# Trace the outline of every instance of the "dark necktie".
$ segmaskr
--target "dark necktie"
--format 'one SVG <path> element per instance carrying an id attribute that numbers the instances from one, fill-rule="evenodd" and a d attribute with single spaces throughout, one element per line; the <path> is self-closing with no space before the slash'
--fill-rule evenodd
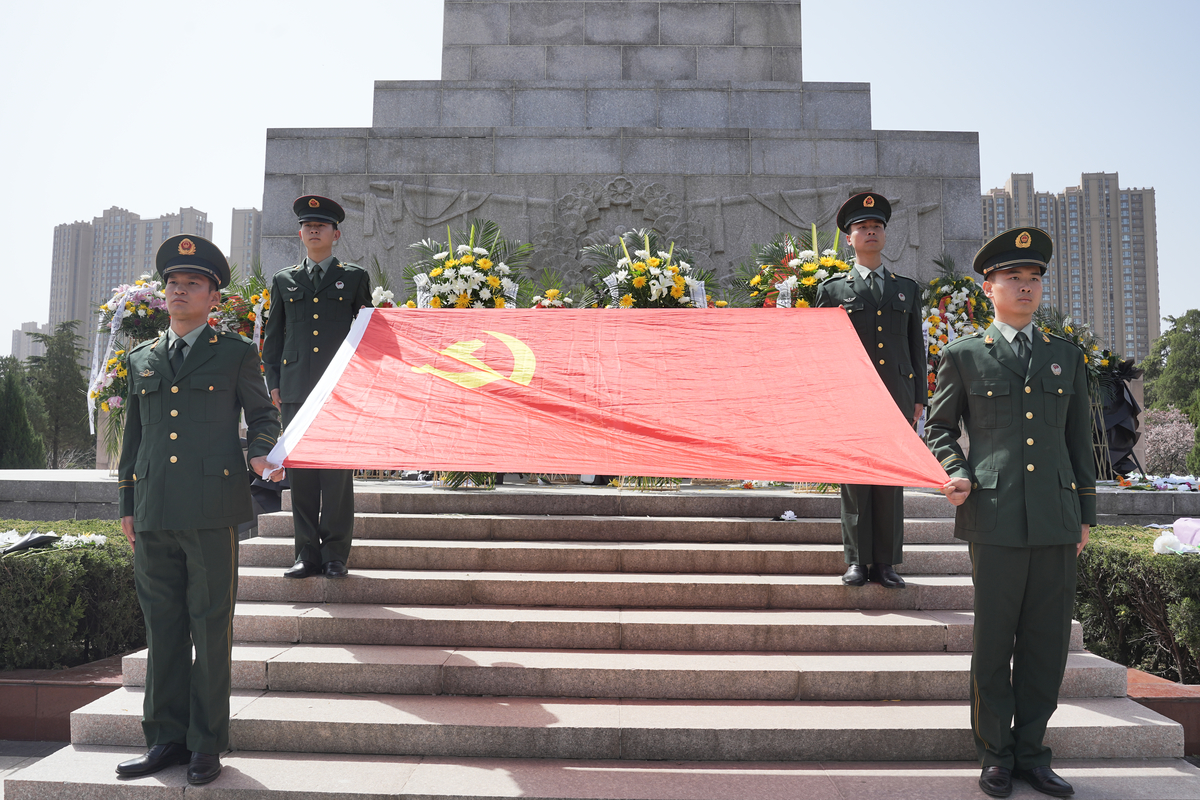
<path id="1" fill-rule="evenodd" d="M 870 291 L 877 304 L 880 300 L 882 295 L 882 290 L 880 284 L 880 278 L 877 272 L 872 271 L 869 276 L 870 278 Z"/>
<path id="2" fill-rule="evenodd" d="M 186 342 L 181 338 L 176 339 L 171 348 L 170 363 L 174 376 L 178 376 L 184 361 L 184 349 Z"/>
<path id="3" fill-rule="evenodd" d="M 1017 333 L 1014 341 L 1017 343 L 1017 355 L 1023 367 L 1028 370 L 1031 352 L 1029 341 L 1023 330 Z"/>
<path id="4" fill-rule="evenodd" d="M 314 264 L 312 268 L 312 277 L 314 286 L 319 286 L 323 275 L 323 270 L 320 264 Z"/>

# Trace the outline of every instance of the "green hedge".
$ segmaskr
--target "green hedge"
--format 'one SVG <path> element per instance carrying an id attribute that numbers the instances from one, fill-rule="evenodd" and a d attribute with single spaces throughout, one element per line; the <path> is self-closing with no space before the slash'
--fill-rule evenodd
<path id="1" fill-rule="evenodd" d="M 1172 680 L 1190 684 L 1200 683 L 1200 556 L 1157 555 L 1152 546 L 1159 531 L 1137 527 L 1101 527 L 1092 529 L 1090 541 L 1079 560 L 1075 615 L 1082 623 L 1086 648 L 1102 657 Z"/>
<path id="2" fill-rule="evenodd" d="M 83 545 L 61 550 L 43 549 L 14 553 L 0 559 L 0 670 L 71 667 L 131 650 L 145 645 L 143 616 L 136 596 L 132 552 L 115 521 L 84 520 L 80 521 L 38 522 L 0 519 L 0 531 L 15 529 L 24 534 L 33 527 L 62 534 L 100 533 L 108 537 L 105 546 Z"/>

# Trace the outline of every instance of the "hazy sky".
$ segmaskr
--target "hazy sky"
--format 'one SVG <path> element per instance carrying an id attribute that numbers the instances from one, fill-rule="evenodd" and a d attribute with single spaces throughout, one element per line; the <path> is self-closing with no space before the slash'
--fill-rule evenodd
<path id="1" fill-rule="evenodd" d="M 191 206 L 208 212 L 217 245 L 228 251 L 231 208 L 262 206 L 265 133 L 268 127 L 369 127 L 374 80 L 440 78 L 442 0 L 377 0 L 165 3 L 119 0 L 87 5 L 53 0 L 15 4 L 7 12 L 0 39 L 12 70 L 0 89 L 3 113 L 0 141 L 6 160 L 0 214 L 21 245 L 1 266 L 6 291 L 0 292 L 0 355 L 11 351 L 11 330 L 26 321 L 47 322 L 53 229 L 56 224 L 93 218 L 115 204 L 148 218 Z M 1184 228 L 1196 225 L 1195 201 L 1200 192 L 1200 159 L 1192 150 L 1200 127 L 1194 33 L 1200 22 L 1200 1 L 1121 3 L 1114 0 L 1014 0 L 992 4 L 946 0 L 805 0 L 803 10 L 804 77 L 810 81 L 871 82 L 875 129 L 979 131 L 982 190 L 1002 185 L 1011 172 L 1033 172 L 1038 190 L 1060 191 L 1088 171 L 1118 171 L 1122 187 L 1156 188 L 1161 314 L 1177 315 L 1200 304 Z"/>

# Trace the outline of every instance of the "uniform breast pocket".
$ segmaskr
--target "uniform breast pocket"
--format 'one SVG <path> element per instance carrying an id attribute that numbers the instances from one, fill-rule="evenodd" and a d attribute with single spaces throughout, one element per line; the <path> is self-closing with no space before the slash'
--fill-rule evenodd
<path id="1" fill-rule="evenodd" d="M 1042 382 L 1043 394 L 1046 404 L 1045 413 L 1049 424 L 1056 427 L 1065 427 L 1070 404 L 1074 391 L 1073 383 L 1063 378 L 1045 378 Z"/>
<path id="2" fill-rule="evenodd" d="M 143 425 L 154 424 L 160 421 L 162 414 L 161 381 L 159 377 L 151 377 L 149 378 L 139 378 L 134 385 L 134 391 L 137 392 L 140 411 L 140 420 Z"/>
<path id="3" fill-rule="evenodd" d="M 234 407 L 233 391 L 228 376 L 220 375 L 210 375 L 208 376 L 193 376 L 190 383 L 189 403 L 191 420 L 199 422 L 210 422 L 219 421 L 232 415 Z"/>
<path id="4" fill-rule="evenodd" d="M 282 304 L 284 308 L 285 318 L 288 322 L 299 321 L 305 313 L 307 305 L 308 294 L 303 290 L 289 291 L 285 290 L 283 293 Z"/>
<path id="5" fill-rule="evenodd" d="M 203 514 L 209 518 L 220 518 L 229 516 L 239 511 L 240 499 L 248 493 L 247 469 L 241 453 L 209 456 L 203 460 Z"/>
<path id="6" fill-rule="evenodd" d="M 849 300 L 842 303 L 842 306 L 849 315 L 853 318 L 855 314 L 858 314 L 862 312 L 864 308 L 864 303 L 860 300 Z"/>
<path id="7" fill-rule="evenodd" d="M 890 308 L 890 316 L 891 318 L 890 327 L 892 335 L 905 335 L 908 329 L 910 309 L 906 301 L 894 300 Z"/>
<path id="8" fill-rule="evenodd" d="M 319 317 L 323 320 L 340 321 L 348 320 L 351 316 L 350 301 L 352 295 L 347 288 L 340 289 L 332 289 L 325 292 L 320 299 L 321 312 Z"/>
<path id="9" fill-rule="evenodd" d="M 1009 383 L 1004 381 L 973 381 L 970 385 L 969 408 L 972 421 L 980 427 L 987 428 L 1007 427 L 1012 422 L 1012 402 Z"/>

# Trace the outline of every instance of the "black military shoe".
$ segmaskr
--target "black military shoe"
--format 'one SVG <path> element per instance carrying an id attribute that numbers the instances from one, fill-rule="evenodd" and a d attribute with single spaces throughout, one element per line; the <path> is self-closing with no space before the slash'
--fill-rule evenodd
<path id="1" fill-rule="evenodd" d="M 196 752 L 191 755 L 190 761 L 187 772 L 187 779 L 189 784 L 194 785 L 206 784 L 212 781 L 220 774 L 222 767 L 218 754 L 208 754 Z"/>
<path id="2" fill-rule="evenodd" d="M 285 577 L 300 579 L 321 574 L 322 570 L 314 564 L 301 560 L 297 560 L 294 565 L 283 573 Z"/>
<path id="3" fill-rule="evenodd" d="M 1025 770 L 1017 770 L 1016 775 L 1028 782 L 1030 786 L 1041 793 L 1057 797 L 1066 797 L 1073 794 L 1073 787 L 1059 776 L 1048 766 L 1040 766 Z"/>
<path id="4" fill-rule="evenodd" d="M 862 586 L 867 582 L 868 576 L 868 570 L 866 566 L 854 564 L 850 566 L 842 577 L 842 581 L 845 585 L 854 586 Z"/>
<path id="5" fill-rule="evenodd" d="M 335 560 L 327 562 L 324 566 L 324 573 L 327 578 L 345 578 L 348 574 L 348 570 L 342 561 Z"/>
<path id="6" fill-rule="evenodd" d="M 887 588 L 904 588 L 905 582 L 894 570 L 892 565 L 885 564 L 872 565 L 870 572 L 870 580 L 877 582 Z"/>
<path id="7" fill-rule="evenodd" d="M 980 789 L 992 797 L 1008 797 L 1013 790 L 1012 777 L 1012 772 L 1009 768 L 1001 766 L 991 766 L 983 768 L 979 781 Z"/>
<path id="8" fill-rule="evenodd" d="M 170 766 L 187 764 L 191 755 L 185 744 L 177 743 L 153 745 L 146 753 L 139 757 L 119 763 L 116 768 L 117 774 L 123 776 L 142 776 L 156 773 Z"/>

